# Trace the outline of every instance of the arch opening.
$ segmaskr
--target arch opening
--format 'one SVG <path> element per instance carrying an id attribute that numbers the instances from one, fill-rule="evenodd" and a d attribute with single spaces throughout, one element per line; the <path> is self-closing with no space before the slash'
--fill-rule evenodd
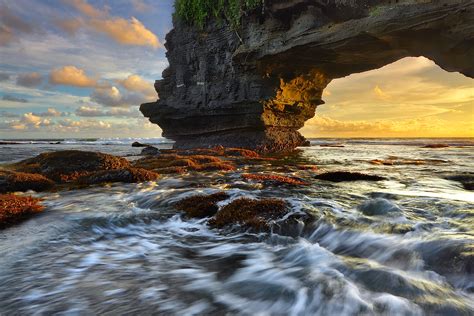
<path id="1" fill-rule="evenodd" d="M 300 131 L 306 138 L 369 138 L 392 137 L 396 138 L 417 137 L 474 137 L 474 80 L 457 72 L 448 72 L 439 67 L 431 60 L 425 57 L 406 57 L 380 68 L 332 80 L 321 93 L 324 104 L 318 106 L 314 117 L 309 119 Z"/>

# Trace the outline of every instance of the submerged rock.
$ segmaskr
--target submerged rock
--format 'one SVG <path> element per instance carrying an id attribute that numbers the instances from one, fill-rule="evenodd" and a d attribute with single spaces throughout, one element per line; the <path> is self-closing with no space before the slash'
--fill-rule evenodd
<path id="1" fill-rule="evenodd" d="M 381 176 L 366 174 L 357 172 L 337 171 L 335 172 L 328 172 L 320 174 L 314 177 L 317 179 L 334 182 L 365 181 L 379 181 L 387 179 Z"/>
<path id="2" fill-rule="evenodd" d="M 129 161 L 123 158 L 103 153 L 95 152 L 72 150 L 43 153 L 33 158 L 27 159 L 17 163 L 11 167 L 19 171 L 33 173 L 38 173 L 58 182 L 72 182 L 82 177 L 87 176 L 94 172 L 106 170 L 122 169 L 131 167 Z"/>
<path id="3" fill-rule="evenodd" d="M 384 215 L 390 213 L 396 212 L 400 212 L 401 210 L 399 207 L 390 201 L 383 198 L 378 198 L 366 201 L 362 204 L 357 207 L 357 209 L 366 215 L 372 216 L 373 215 Z"/>
<path id="4" fill-rule="evenodd" d="M 289 211 L 288 205 L 284 200 L 268 198 L 258 200 L 246 198 L 240 198 L 228 204 L 216 213 L 215 217 L 208 222 L 213 226 L 220 228 L 230 225 L 238 224 L 243 226 L 252 228 L 258 231 L 270 229 L 270 221 L 280 218 Z"/>
<path id="5" fill-rule="evenodd" d="M 201 218 L 214 216 L 218 210 L 217 203 L 221 201 L 225 200 L 229 198 L 228 194 L 224 192 L 220 192 L 209 195 L 197 195 L 186 198 L 176 203 L 175 206 L 178 210 L 185 211 L 186 215 L 190 217 Z"/>
<path id="6" fill-rule="evenodd" d="M 44 207 L 39 202 L 42 200 L 40 199 L 28 196 L 19 196 L 12 194 L 0 194 L 0 229 L 5 228 L 9 226 L 19 222 L 30 217 L 35 214 L 43 211 Z"/>
<path id="7" fill-rule="evenodd" d="M 0 170 L 0 193 L 13 192 L 33 190 L 38 192 L 47 190 L 53 187 L 55 184 L 53 181 L 40 174 L 37 174 L 18 172 L 4 170 Z"/>

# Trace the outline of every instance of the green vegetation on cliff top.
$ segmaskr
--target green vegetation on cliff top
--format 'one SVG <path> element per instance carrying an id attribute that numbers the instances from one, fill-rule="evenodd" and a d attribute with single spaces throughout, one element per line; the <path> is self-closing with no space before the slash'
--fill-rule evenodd
<path id="1" fill-rule="evenodd" d="M 175 13 L 177 17 L 192 25 L 194 25 L 202 29 L 209 18 L 224 19 L 228 21 L 232 26 L 237 27 L 240 25 L 242 16 L 250 10 L 255 9 L 263 4 L 265 0 L 175 0 Z"/>

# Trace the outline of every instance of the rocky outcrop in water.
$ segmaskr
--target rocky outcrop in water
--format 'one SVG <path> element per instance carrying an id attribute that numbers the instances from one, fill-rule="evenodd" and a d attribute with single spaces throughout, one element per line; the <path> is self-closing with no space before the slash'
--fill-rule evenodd
<path id="1" fill-rule="evenodd" d="M 166 37 L 167 55 L 170 65 L 163 73 L 163 79 L 156 82 L 155 86 L 161 98 L 156 102 L 143 104 L 140 111 L 163 129 L 163 135 L 176 141 L 177 148 L 203 147 L 219 145 L 252 148 L 263 152 L 284 151 L 304 144 L 305 139 L 297 132 L 307 120 L 314 116 L 317 106 L 323 103 L 322 92 L 330 81 L 350 74 L 378 68 L 407 56 L 426 56 L 448 71 L 457 71 L 474 78 L 474 2 L 470 0 L 429 1 L 421 0 L 266 0 L 264 7 L 246 15 L 240 28 L 234 29 L 217 21 L 209 21 L 203 31 L 175 20 L 174 28 Z"/>

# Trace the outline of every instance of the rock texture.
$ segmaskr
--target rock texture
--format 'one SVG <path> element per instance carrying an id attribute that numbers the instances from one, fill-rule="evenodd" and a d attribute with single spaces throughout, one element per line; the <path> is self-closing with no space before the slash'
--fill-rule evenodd
<path id="1" fill-rule="evenodd" d="M 155 86 L 160 98 L 157 102 L 141 105 L 141 112 L 164 130 L 162 135 L 176 141 L 177 148 L 205 147 L 218 145 L 251 148 L 264 152 L 285 151 L 303 144 L 305 139 L 297 132 L 307 120 L 314 116 L 317 106 L 323 103 L 322 92 L 331 80 L 351 74 L 378 68 L 407 56 L 426 56 L 448 71 L 456 71 L 474 78 L 474 1 L 468 0 L 266 0 L 264 7 L 245 16 L 239 29 L 233 29 L 224 23 L 210 20 L 203 31 L 175 20 L 174 28 L 166 37 L 167 55 L 170 65 L 163 73 L 163 79 L 156 82 Z"/>

